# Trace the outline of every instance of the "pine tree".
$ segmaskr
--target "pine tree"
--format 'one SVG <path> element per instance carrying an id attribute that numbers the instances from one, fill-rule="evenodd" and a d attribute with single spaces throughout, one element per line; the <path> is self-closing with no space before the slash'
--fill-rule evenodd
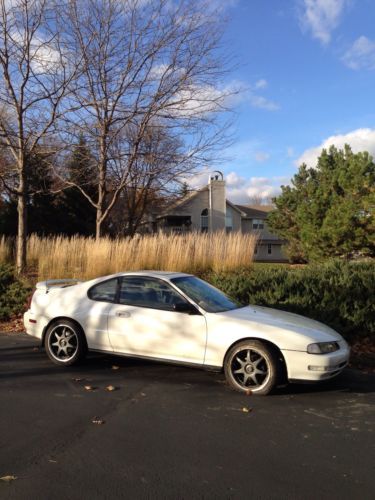
<path id="1" fill-rule="evenodd" d="M 335 257 L 375 256 L 374 220 L 375 198 L 375 165 L 372 158 L 367 152 L 354 153 L 347 144 L 342 151 L 333 146 L 321 153 L 315 168 L 308 168 L 303 164 L 292 180 L 292 186 L 282 186 L 282 194 L 275 199 L 276 209 L 269 215 L 268 224 L 271 230 L 289 242 L 287 250 L 291 260 L 308 260 Z"/>

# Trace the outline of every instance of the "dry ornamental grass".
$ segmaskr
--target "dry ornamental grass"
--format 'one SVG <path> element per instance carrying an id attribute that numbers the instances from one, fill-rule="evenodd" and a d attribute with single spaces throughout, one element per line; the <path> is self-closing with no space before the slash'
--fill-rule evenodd
<path id="1" fill-rule="evenodd" d="M 39 279 L 67 278 L 88 279 L 118 272 L 145 269 L 178 271 L 195 273 L 201 271 L 230 271 L 251 266 L 256 240 L 256 236 L 237 233 L 218 232 L 213 234 L 204 233 L 174 234 L 159 234 L 139 236 L 132 238 L 122 238 L 112 239 L 105 237 L 98 240 L 76 236 L 70 238 L 62 236 L 43 238 L 32 235 L 28 240 L 28 268 L 36 271 Z M 12 241 L 3 237 L 0 241 L 0 262 L 10 262 Z"/>

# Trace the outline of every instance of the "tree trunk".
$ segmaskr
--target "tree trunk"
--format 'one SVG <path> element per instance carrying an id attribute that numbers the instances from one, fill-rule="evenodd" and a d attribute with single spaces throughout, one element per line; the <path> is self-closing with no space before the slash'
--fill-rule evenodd
<path id="1" fill-rule="evenodd" d="M 96 213 L 96 240 L 99 240 L 102 235 L 102 229 L 101 227 L 103 220 L 104 205 L 106 192 L 106 177 L 107 173 L 106 144 L 106 138 L 107 130 L 105 126 L 102 139 L 101 140 L 100 148 L 99 171 L 98 196 L 98 198 Z"/>
<path id="2" fill-rule="evenodd" d="M 102 235 L 102 226 L 101 228 L 102 222 L 102 209 L 99 207 L 96 212 L 96 240 L 99 240 Z"/>
<path id="3" fill-rule="evenodd" d="M 25 188 L 23 178 L 19 186 L 18 201 L 17 199 L 18 222 L 17 242 L 16 255 L 16 266 L 17 274 L 20 274 L 24 272 L 26 268 L 26 255 L 27 233 L 27 212 Z"/>

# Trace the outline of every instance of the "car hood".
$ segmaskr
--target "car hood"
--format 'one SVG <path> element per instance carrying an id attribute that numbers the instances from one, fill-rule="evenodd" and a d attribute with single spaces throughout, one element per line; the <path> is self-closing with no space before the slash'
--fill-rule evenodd
<path id="1" fill-rule="evenodd" d="M 315 342 L 342 341 L 343 339 L 338 333 L 331 328 L 319 322 L 300 315 L 275 309 L 259 306 L 247 306 L 245 307 L 216 314 L 218 314 L 227 320 L 238 322 L 245 326 L 246 323 L 253 328 L 257 325 L 261 326 L 261 331 L 268 330 L 269 334 L 276 330 L 281 330 L 289 332 L 293 332 L 302 336 L 307 340 Z"/>

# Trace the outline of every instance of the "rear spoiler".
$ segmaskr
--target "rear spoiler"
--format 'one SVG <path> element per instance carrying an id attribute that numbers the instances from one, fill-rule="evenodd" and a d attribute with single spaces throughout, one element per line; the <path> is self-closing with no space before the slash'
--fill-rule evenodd
<path id="1" fill-rule="evenodd" d="M 42 290 L 46 291 L 46 294 L 52 288 L 57 287 L 61 287 L 61 288 L 69 286 L 80 283 L 82 283 L 82 280 L 74 279 L 50 279 L 52 280 L 41 281 L 43 282 L 39 282 L 35 285 L 37 290 Z"/>

